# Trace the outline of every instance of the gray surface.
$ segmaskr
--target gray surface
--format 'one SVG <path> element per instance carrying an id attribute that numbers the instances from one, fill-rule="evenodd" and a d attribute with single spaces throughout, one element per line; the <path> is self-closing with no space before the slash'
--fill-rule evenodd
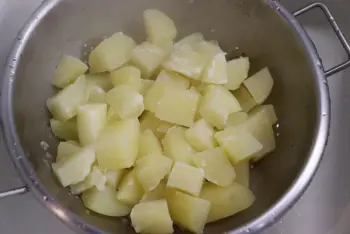
<path id="1" fill-rule="evenodd" d="M 350 185 L 346 179 L 340 180 L 349 176 L 348 167 L 350 160 L 347 156 L 350 151 L 346 138 L 350 132 L 350 128 L 344 124 L 349 117 L 350 113 L 346 111 L 346 105 L 350 97 L 346 90 L 350 82 L 346 77 L 349 72 L 340 74 L 331 78 L 330 83 L 332 103 L 332 126 L 330 142 L 319 172 L 305 195 L 297 205 L 276 225 L 265 232 L 270 234 L 285 233 L 306 233 L 333 234 L 348 233 L 350 213 L 349 198 Z M 72 233 L 51 214 L 43 208 L 29 194 L 21 197 L 11 198 L 0 202 L 0 227 L 1 233 L 8 234 L 26 233 L 30 234 L 53 233 Z M 0 64 L 2 65 L 17 31 L 32 9 L 42 1 L 30 0 L 25 1 L 17 0 L 0 0 L 0 30 L 2 36 Z M 317 16 L 310 15 L 306 17 L 314 20 L 307 20 L 306 24 L 324 60 L 326 67 L 330 66 L 345 59 L 340 47 L 329 27 L 325 27 L 326 22 Z M 0 161 L 0 190 L 11 186 L 17 186 L 21 184 L 4 152 Z M 350 37 L 350 27 L 346 28 L 346 9 L 350 8 L 350 1 L 328 0 L 330 6 L 347 36 Z M 307 1 L 293 1 L 293 4 L 289 4 L 293 0 L 285 1 L 286 5 L 291 9 L 296 9 Z"/>

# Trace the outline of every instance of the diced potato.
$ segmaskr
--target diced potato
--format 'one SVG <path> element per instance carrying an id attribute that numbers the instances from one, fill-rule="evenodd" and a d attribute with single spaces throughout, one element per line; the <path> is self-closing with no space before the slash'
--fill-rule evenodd
<path id="1" fill-rule="evenodd" d="M 260 71 L 254 75 L 250 77 L 243 82 L 245 86 L 257 104 L 261 104 L 267 99 L 271 92 L 273 87 L 274 83 L 273 79 L 268 69 L 269 68 L 265 68 Z"/>
<path id="2" fill-rule="evenodd" d="M 152 130 L 152 132 L 159 138 L 157 139 L 162 139 L 171 127 L 175 126 L 174 125 L 160 120 L 156 117 L 154 115 L 152 112 L 146 112 L 140 117 L 141 131 L 142 132 L 148 129 Z"/>
<path id="3" fill-rule="evenodd" d="M 109 107 L 108 111 L 107 112 L 107 119 L 108 123 L 111 123 L 116 121 L 120 121 L 121 120 L 120 118 L 115 112 L 113 108 Z"/>
<path id="4" fill-rule="evenodd" d="M 138 68 L 131 66 L 125 66 L 121 68 L 112 72 L 111 75 L 112 84 L 116 87 L 123 84 L 128 85 L 134 88 L 138 92 L 140 92 L 142 87 L 141 72 Z"/>
<path id="5" fill-rule="evenodd" d="M 204 41 L 204 38 L 202 34 L 200 33 L 194 33 L 185 37 L 176 43 L 174 44 L 174 48 L 177 49 L 181 49 L 181 47 L 185 45 L 185 46 L 189 46 L 193 48 L 194 48 L 202 41 Z"/>
<path id="6" fill-rule="evenodd" d="M 80 76 L 74 83 L 69 85 L 64 89 L 59 92 L 48 100 L 46 104 L 50 112 L 53 116 L 56 119 L 64 122 L 72 118 L 77 114 L 79 106 L 85 104 L 87 101 L 86 83 L 85 76 Z"/>
<path id="7" fill-rule="evenodd" d="M 236 112 L 229 115 L 225 128 L 226 127 L 232 127 L 240 125 L 244 123 L 248 118 L 248 114 L 244 112 Z"/>
<path id="8" fill-rule="evenodd" d="M 63 55 L 56 68 L 52 84 L 60 88 L 63 88 L 72 83 L 81 75 L 82 75 L 88 70 L 88 66 L 77 58 L 67 55 Z"/>
<path id="9" fill-rule="evenodd" d="M 120 85 L 114 88 L 107 93 L 106 100 L 107 102 L 118 116 L 119 118 L 124 119 L 138 118 L 144 110 L 143 96 L 134 90 L 134 88 L 128 85 Z"/>
<path id="10" fill-rule="evenodd" d="M 249 58 L 247 57 L 239 57 L 241 58 L 230 60 L 232 61 L 227 62 L 227 72 L 228 82 L 229 83 L 225 84 L 225 87 L 230 90 L 234 90 L 238 89 L 243 82 L 248 76 L 249 69 L 250 67 Z"/>
<path id="11" fill-rule="evenodd" d="M 240 184 L 247 188 L 249 188 L 250 176 L 250 167 L 249 162 L 245 162 L 238 164 L 234 166 L 235 171 L 236 175 L 235 181 Z"/>
<path id="12" fill-rule="evenodd" d="M 211 205 L 209 201 L 182 193 L 178 191 L 173 191 L 167 194 L 167 200 L 171 217 L 174 222 L 180 226 L 187 229 L 192 232 L 199 234 L 202 233 L 209 214 Z"/>
<path id="13" fill-rule="evenodd" d="M 100 73 L 98 74 L 87 74 L 85 75 L 87 84 L 89 85 L 98 86 L 105 90 L 106 92 L 110 90 L 113 86 L 111 80 L 110 74 L 108 73 Z"/>
<path id="14" fill-rule="evenodd" d="M 76 140 L 78 139 L 77 126 L 76 120 L 74 119 L 63 122 L 60 121 L 55 119 L 50 119 L 50 126 L 52 131 L 55 136 L 61 139 L 66 140 Z"/>
<path id="15" fill-rule="evenodd" d="M 138 119 L 130 119 L 112 123 L 106 127 L 106 130 L 102 133 L 100 138 L 96 143 L 96 155 L 98 163 L 101 169 L 106 170 L 117 170 L 133 166 L 138 154 L 138 150 L 140 130 L 140 125 Z"/>
<path id="16" fill-rule="evenodd" d="M 202 151 L 214 148 L 216 144 L 214 137 L 214 130 L 212 126 L 207 123 L 204 119 L 201 119 L 194 123 L 194 124 L 191 128 L 187 129 L 185 133 L 186 139 L 194 149 L 198 151 Z"/>
<path id="17" fill-rule="evenodd" d="M 221 54 L 225 55 L 216 41 L 204 41 L 205 40 L 198 42 L 198 44 L 194 46 L 197 49 L 201 52 L 202 52 L 204 56 L 206 56 L 208 60 L 206 61 L 210 62 L 216 55 Z M 225 61 L 226 63 L 226 60 Z"/>
<path id="18" fill-rule="evenodd" d="M 114 34 L 110 37 L 104 40 L 90 53 L 89 60 L 90 70 L 92 73 L 96 73 L 108 71 L 112 71 L 118 68 L 127 63 L 130 59 L 132 51 L 136 45 L 132 38 L 125 35 L 121 32 L 119 32 Z"/>
<path id="19" fill-rule="evenodd" d="M 219 220 L 233 215 L 250 207 L 253 203 L 255 199 L 254 195 L 250 190 L 239 184 L 234 182 L 233 184 L 227 187 L 222 187 L 212 184 L 206 184 L 203 188 L 200 197 L 206 200 L 211 203 L 210 212 L 208 216 L 207 223 Z"/>
<path id="20" fill-rule="evenodd" d="M 125 216 L 129 214 L 131 210 L 129 207 L 116 199 L 116 191 L 112 188 L 108 186 L 106 186 L 104 190 L 100 191 L 98 189 L 94 188 L 90 189 L 87 191 L 83 193 L 82 198 L 84 205 L 89 209 L 97 213 L 108 216 L 114 217 Z"/>
<path id="21" fill-rule="evenodd" d="M 87 84 L 87 91 L 88 99 L 88 103 L 105 103 L 106 93 L 106 91 L 101 87 L 97 85 L 89 84 Z"/>
<path id="22" fill-rule="evenodd" d="M 142 76 L 145 78 L 150 78 L 157 70 L 161 64 L 166 55 L 167 55 L 165 51 L 160 47 L 153 44 L 149 42 L 143 42 L 143 43 L 139 45 L 134 49 L 132 53 L 131 58 L 132 63 L 136 65 L 142 72 Z"/>
<path id="23" fill-rule="evenodd" d="M 116 199 L 131 207 L 135 206 L 141 199 L 144 194 L 144 191 L 142 187 L 137 180 L 135 173 L 135 170 L 131 170 L 125 175 L 121 182 L 118 190 L 116 195 Z"/>
<path id="24" fill-rule="evenodd" d="M 173 228 L 173 222 L 170 216 L 168 208 L 167 202 L 164 198 L 163 200 L 151 201 L 144 202 L 136 205 L 133 208 L 130 215 L 131 221 L 134 228 L 137 233 L 143 233 L 162 234 L 173 233 L 174 229 Z"/>
<path id="25" fill-rule="evenodd" d="M 160 154 L 152 154 L 137 160 L 135 167 L 136 176 L 143 189 L 147 192 L 155 189 L 162 179 L 170 172 L 172 165 L 172 161 L 171 159 Z"/>
<path id="26" fill-rule="evenodd" d="M 216 55 L 215 55 L 211 62 L 206 66 L 202 75 L 202 82 L 217 84 L 225 84 L 228 82 L 227 73 L 227 64 L 226 60 L 225 55 L 224 53 L 220 53 Z"/>
<path id="27" fill-rule="evenodd" d="M 78 143 L 74 141 L 68 141 L 64 142 L 60 142 L 57 149 L 57 153 L 56 162 L 59 162 L 66 159 L 67 158 L 73 155 L 81 149 Z"/>
<path id="28" fill-rule="evenodd" d="M 226 89 L 219 85 L 209 85 L 206 89 L 203 97 L 201 101 L 200 108 L 199 110 L 202 117 L 210 124 L 220 129 L 226 124 L 229 115 L 233 113 L 238 112 L 242 110 L 240 105 L 236 98 Z"/>
<path id="29" fill-rule="evenodd" d="M 87 177 L 90 172 L 92 164 L 95 160 L 95 153 L 93 149 L 89 148 L 84 148 L 64 160 L 52 164 L 52 168 L 55 174 L 62 185 L 64 187 L 81 182 Z"/>
<path id="30" fill-rule="evenodd" d="M 244 112 L 248 113 L 251 109 L 255 107 L 257 104 L 253 98 L 247 90 L 243 84 L 239 89 L 235 90 L 233 93 L 236 98 L 240 104 L 242 108 L 243 112 Z"/>
<path id="31" fill-rule="evenodd" d="M 139 158 L 146 156 L 151 155 L 153 154 L 156 155 L 162 154 L 162 148 L 161 144 L 159 140 L 150 129 L 146 129 L 145 131 L 141 133 L 139 143 L 139 154 L 138 152 Z"/>
<path id="32" fill-rule="evenodd" d="M 193 167 L 181 162 L 176 162 L 169 176 L 167 184 L 167 187 L 174 188 L 194 196 L 198 196 L 201 190 L 204 178 L 204 173 L 203 169 Z"/>
<path id="33" fill-rule="evenodd" d="M 115 189 L 117 189 L 119 185 L 119 184 L 123 177 L 126 171 L 125 169 L 123 169 L 119 170 L 109 171 L 103 172 L 103 174 L 106 178 L 106 184 L 111 187 Z"/>
<path id="34" fill-rule="evenodd" d="M 94 143 L 100 135 L 107 122 L 107 104 L 87 104 L 79 107 L 79 110 L 77 116 L 77 126 L 80 143 L 83 145 L 89 145 Z"/>
<path id="35" fill-rule="evenodd" d="M 232 164 L 236 164 L 250 159 L 256 153 L 263 149 L 263 146 L 251 133 L 244 129 L 239 127 L 229 127 L 215 134 L 215 137 L 220 146 L 225 150 Z"/>
<path id="36" fill-rule="evenodd" d="M 166 183 L 163 181 L 161 181 L 156 188 L 150 191 L 145 193 L 142 197 L 140 202 L 151 201 L 164 199 L 166 196 Z"/>
<path id="37" fill-rule="evenodd" d="M 141 79 L 141 82 L 142 86 L 141 84 L 140 94 L 144 96 L 145 96 L 150 89 L 153 84 L 154 84 L 154 81 L 152 80 Z"/>
<path id="38" fill-rule="evenodd" d="M 227 186 L 231 185 L 235 177 L 235 171 L 231 164 L 222 148 L 218 147 L 219 148 L 212 149 L 202 152 L 195 154 L 193 158 L 196 166 L 203 169 L 205 178 L 209 181 L 220 186 Z"/>
<path id="39" fill-rule="evenodd" d="M 249 114 L 249 116 L 258 115 L 262 115 L 264 116 L 260 118 L 264 118 L 269 120 L 267 121 L 270 121 L 271 125 L 273 125 L 277 123 L 278 119 L 274 108 L 273 105 L 262 105 L 253 109 Z"/>
<path id="40" fill-rule="evenodd" d="M 105 175 L 95 166 L 94 165 L 89 175 L 83 181 L 76 184 L 71 185 L 71 193 L 74 194 L 79 194 L 90 188 L 95 187 L 99 190 L 104 190 L 105 188 L 106 180 L 107 180 Z"/>
<path id="41" fill-rule="evenodd" d="M 168 89 L 164 94 L 162 98 L 159 101 L 155 114 L 159 119 L 172 123 L 189 127 L 193 125 L 198 103 L 199 101 L 200 94 L 195 90 Z"/>
<path id="42" fill-rule="evenodd" d="M 145 26 L 147 37 L 148 40 L 153 43 L 157 45 L 164 43 L 164 41 L 173 41 L 177 34 L 177 31 L 174 22 L 167 15 L 160 11 L 155 9 L 149 9 L 144 11 L 143 15 Z"/>
<path id="43" fill-rule="evenodd" d="M 170 86 L 182 89 L 188 89 L 190 86 L 190 80 L 183 76 L 182 76 L 179 74 L 172 72 L 164 70 L 162 70 L 157 77 L 156 82 L 168 84 Z"/>
<path id="44" fill-rule="evenodd" d="M 187 141 L 186 142 L 185 135 L 185 129 L 177 126 L 170 129 L 165 136 L 162 142 L 164 151 L 164 155 L 165 155 L 171 158 L 175 161 L 181 162 L 185 163 L 189 165 L 193 165 L 193 158 L 192 158 L 195 151 Z"/>

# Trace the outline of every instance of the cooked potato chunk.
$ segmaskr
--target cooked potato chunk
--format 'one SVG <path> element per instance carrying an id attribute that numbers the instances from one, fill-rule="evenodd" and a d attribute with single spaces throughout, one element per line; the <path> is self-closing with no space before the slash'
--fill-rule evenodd
<path id="1" fill-rule="evenodd" d="M 182 89 L 188 89 L 190 86 L 190 80 L 183 76 L 182 76 L 179 74 L 172 72 L 164 70 L 162 70 L 157 77 L 156 82 L 168 84 L 170 86 Z"/>
<path id="2" fill-rule="evenodd" d="M 200 197 L 206 200 L 211 203 L 210 212 L 207 221 L 207 223 L 219 220 L 228 217 L 246 209 L 252 205 L 255 199 L 253 193 L 248 189 L 239 184 L 234 182 L 233 184 L 227 187 L 222 187 L 212 184 L 206 184 L 203 188 Z"/>
<path id="3" fill-rule="evenodd" d="M 242 185 L 247 188 L 249 188 L 250 176 L 250 167 L 249 162 L 243 162 L 234 166 L 235 171 L 236 175 L 235 182 L 236 182 Z"/>
<path id="4" fill-rule="evenodd" d="M 200 51 L 202 54 L 203 52 L 203 56 L 206 56 L 208 64 L 209 63 L 211 63 L 215 56 L 219 54 L 223 54 L 225 55 L 223 51 L 221 49 L 217 41 L 207 41 L 201 40 L 203 41 L 200 41 L 195 45 L 193 47 Z M 226 63 L 226 60 L 225 61 Z"/>
<path id="5" fill-rule="evenodd" d="M 218 147 L 219 148 L 212 149 L 202 152 L 196 153 L 193 158 L 196 166 L 203 169 L 205 178 L 209 181 L 220 186 L 226 186 L 231 185 L 235 177 L 235 171 L 231 164 L 222 148 Z"/>
<path id="6" fill-rule="evenodd" d="M 135 170 L 132 170 L 128 172 L 127 173 L 122 180 L 119 186 L 116 197 L 118 200 L 131 207 L 135 206 L 141 199 L 144 193 L 144 191 L 142 187 L 137 180 L 135 173 Z"/>
<path id="7" fill-rule="evenodd" d="M 234 90 L 238 89 L 243 82 L 248 76 L 249 69 L 250 67 L 249 58 L 247 57 L 239 57 L 241 58 L 230 60 L 232 61 L 227 62 L 227 71 L 228 83 L 224 86 L 230 90 Z"/>
<path id="8" fill-rule="evenodd" d="M 174 222 L 180 226 L 187 229 L 192 232 L 199 234 L 203 232 L 204 226 L 207 221 L 208 214 L 209 214 L 211 205 L 209 201 L 182 193 L 178 191 L 172 191 L 167 194 L 167 200 L 171 217 Z"/>
<path id="9" fill-rule="evenodd" d="M 132 86 L 126 85 L 120 85 L 114 88 L 107 93 L 106 100 L 107 102 L 113 109 L 116 115 L 121 119 L 126 119 L 137 118 L 141 115 L 144 110 L 143 96 L 134 90 Z"/>
<path id="10" fill-rule="evenodd" d="M 141 79 L 141 88 L 139 93 L 144 96 L 145 96 L 148 91 L 149 91 L 151 87 L 154 83 L 154 81 L 152 80 Z"/>
<path id="11" fill-rule="evenodd" d="M 147 201 L 136 205 L 132 210 L 130 216 L 132 224 L 134 228 L 137 233 L 143 233 L 162 234 L 173 233 L 173 222 L 170 216 L 168 208 L 167 202 L 164 198 L 163 200 L 151 201 Z"/>
<path id="12" fill-rule="evenodd" d="M 229 115 L 225 128 L 226 127 L 232 127 L 240 125 L 244 123 L 248 118 L 248 114 L 244 112 L 236 112 Z"/>
<path id="13" fill-rule="evenodd" d="M 250 77 L 243 82 L 245 86 L 254 99 L 257 104 L 261 104 L 267 99 L 270 94 L 272 90 L 274 83 L 273 79 L 268 69 L 269 68 L 265 68 L 260 71 L 254 75 Z"/>
<path id="14" fill-rule="evenodd" d="M 56 68 L 52 84 L 60 88 L 63 88 L 72 83 L 81 75 L 82 75 L 88 70 L 88 66 L 77 58 L 67 55 L 63 55 Z"/>
<path id="15" fill-rule="evenodd" d="M 132 38 L 125 35 L 121 32 L 119 32 L 114 34 L 110 37 L 102 41 L 90 54 L 89 58 L 90 72 L 96 73 L 108 71 L 112 71 L 118 68 L 127 63 L 130 59 L 132 51 L 136 45 Z"/>
<path id="16" fill-rule="evenodd" d="M 121 68 L 112 72 L 111 75 L 112 84 L 116 87 L 123 84 L 128 85 L 134 88 L 136 92 L 140 92 L 142 88 L 141 71 L 137 68 L 133 66 L 125 66 Z"/>
<path id="17" fill-rule="evenodd" d="M 138 119 L 130 119 L 117 122 L 111 123 L 101 135 L 99 139 L 96 144 L 96 155 L 99 166 L 104 170 L 117 170 L 133 166 L 138 154 L 138 150 L 140 130 L 140 125 Z"/>
<path id="18" fill-rule="evenodd" d="M 116 114 L 113 108 L 109 107 L 108 111 L 107 112 L 107 122 L 110 123 L 118 121 L 121 121 L 120 117 Z"/>
<path id="19" fill-rule="evenodd" d="M 77 116 L 77 124 L 79 139 L 82 145 L 89 145 L 94 143 L 100 135 L 107 122 L 107 104 L 87 104 L 79 107 L 79 110 Z"/>
<path id="20" fill-rule="evenodd" d="M 173 127 L 173 124 L 163 121 L 159 120 L 157 117 L 156 118 L 152 112 L 145 112 L 140 118 L 141 130 L 142 132 L 148 129 L 152 130 L 152 132 L 159 138 L 157 139 L 162 139 L 171 127 Z"/>
<path id="21" fill-rule="evenodd" d="M 95 166 L 94 165 L 90 173 L 83 181 L 76 184 L 74 184 L 70 186 L 72 195 L 73 194 L 79 194 L 90 188 L 95 187 L 99 190 L 104 190 L 105 188 L 106 180 L 107 180 L 105 175 Z"/>
<path id="22" fill-rule="evenodd" d="M 166 183 L 163 181 L 161 181 L 156 188 L 152 190 L 145 193 L 142 197 L 140 202 L 149 201 L 151 201 L 165 199 L 166 195 Z"/>
<path id="23" fill-rule="evenodd" d="M 228 82 L 227 73 L 227 64 L 225 56 L 225 53 L 221 52 L 221 53 L 216 54 L 205 68 L 203 72 L 201 80 L 203 82 L 217 84 L 225 84 Z"/>
<path id="24" fill-rule="evenodd" d="M 204 41 L 204 38 L 202 34 L 200 33 L 194 33 L 185 37 L 179 41 L 174 44 L 174 48 L 177 49 L 181 49 L 181 47 L 185 45 L 185 46 L 189 46 L 193 48 L 194 48 L 202 41 Z"/>
<path id="25" fill-rule="evenodd" d="M 89 85 L 98 86 L 100 87 L 107 92 L 108 91 L 113 87 L 111 80 L 110 74 L 108 73 L 100 73 L 98 74 L 87 74 L 85 75 L 87 84 Z"/>
<path id="26" fill-rule="evenodd" d="M 248 113 L 251 109 L 255 107 L 257 104 L 253 98 L 247 90 L 243 84 L 239 89 L 235 90 L 233 93 L 236 98 L 240 104 L 242 108 L 243 112 L 244 112 Z"/>
<path id="27" fill-rule="evenodd" d="M 186 139 L 195 150 L 199 151 L 203 151 L 205 150 L 215 148 L 216 144 L 214 137 L 214 130 L 212 126 L 207 123 L 204 119 L 201 119 L 194 123 L 194 124 L 191 128 L 187 129 L 185 133 Z"/>
<path id="28" fill-rule="evenodd" d="M 105 103 L 106 93 L 106 91 L 101 87 L 97 85 L 91 84 L 87 84 L 87 91 L 88 99 L 88 103 Z"/>
<path id="29" fill-rule="evenodd" d="M 123 169 L 119 170 L 107 171 L 103 172 L 103 174 L 106 178 L 106 184 L 111 187 L 115 189 L 117 189 L 119 185 L 119 184 L 123 177 L 126 172 L 126 169 Z"/>
<path id="30" fill-rule="evenodd" d="M 104 190 L 101 191 L 95 188 L 90 189 L 87 191 L 83 193 L 82 198 L 84 205 L 89 209 L 97 213 L 108 216 L 114 217 L 125 216 L 129 214 L 131 210 L 128 206 L 122 203 L 115 198 L 116 197 L 116 193 L 114 189 L 108 186 L 106 186 Z"/>
<path id="31" fill-rule="evenodd" d="M 153 154 L 156 155 L 162 154 L 162 148 L 159 140 L 150 129 L 146 129 L 145 131 L 141 133 L 139 143 L 139 158 Z"/>
<path id="32" fill-rule="evenodd" d="M 77 126 L 76 120 L 74 119 L 63 122 L 59 121 L 55 119 L 51 119 L 50 122 L 50 126 L 52 131 L 55 136 L 61 139 L 66 140 L 76 140 L 78 139 Z"/>
<path id="33" fill-rule="evenodd" d="M 65 142 L 60 142 L 58 146 L 57 153 L 56 162 L 62 161 L 71 156 L 77 152 L 81 149 L 78 143 L 74 141 L 67 141 Z"/>
<path id="34" fill-rule="evenodd" d="M 273 105 L 262 105 L 253 109 L 249 114 L 250 118 L 251 117 L 255 115 L 263 115 L 261 118 L 266 119 L 273 125 L 277 123 L 278 119 L 274 108 Z M 260 120 L 263 121 L 262 119 Z M 257 118 L 259 118 L 258 116 Z"/>

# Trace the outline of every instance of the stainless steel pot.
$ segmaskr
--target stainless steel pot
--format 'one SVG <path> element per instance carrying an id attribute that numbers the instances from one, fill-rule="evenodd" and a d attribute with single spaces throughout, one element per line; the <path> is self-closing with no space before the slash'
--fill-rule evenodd
<path id="1" fill-rule="evenodd" d="M 249 210 L 233 217 L 210 225 L 205 229 L 205 233 L 222 233 L 239 234 L 260 231 L 273 223 L 291 207 L 306 189 L 320 162 L 327 140 L 329 129 L 329 98 L 326 77 L 350 66 L 350 60 L 327 71 L 323 70 L 322 64 L 312 43 L 293 15 L 286 11 L 278 2 L 271 0 L 220 0 L 212 1 L 130 0 L 126 1 L 116 0 L 48 0 L 32 16 L 18 37 L 9 58 L 3 80 L 1 92 L 1 126 L 8 150 L 19 173 L 26 185 L 22 188 L 15 189 L 0 193 L 0 198 L 23 193 L 30 191 L 49 209 L 53 212 L 64 222 L 80 233 L 104 233 L 109 232 L 134 233 L 126 219 L 112 219 L 86 212 L 80 200 L 61 187 L 53 176 L 50 166 L 57 142 L 50 132 L 45 102 L 52 94 L 51 79 L 56 64 L 63 53 L 84 57 L 84 51 L 95 44 L 104 36 L 120 30 L 140 40 L 145 37 L 141 17 L 143 10 L 151 7 L 159 9 L 170 15 L 176 23 L 181 36 L 194 32 L 202 32 L 206 38 L 218 40 L 225 50 L 234 56 L 244 53 L 252 58 L 253 71 L 265 65 L 269 66 L 276 82 L 275 88 L 269 102 L 274 104 L 280 119 L 276 151 L 256 166 L 253 171 L 252 186 L 258 200 Z M 320 3 L 314 3 L 293 14 L 297 16 L 315 8 L 322 9 L 350 58 L 350 47 L 326 6 Z M 51 146 L 45 151 L 41 142 L 46 142 Z"/>

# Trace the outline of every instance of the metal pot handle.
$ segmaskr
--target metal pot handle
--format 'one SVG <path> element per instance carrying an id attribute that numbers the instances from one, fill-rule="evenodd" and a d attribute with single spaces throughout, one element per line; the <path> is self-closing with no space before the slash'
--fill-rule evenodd
<path id="1" fill-rule="evenodd" d="M 318 8 L 322 11 L 331 25 L 334 31 L 341 43 L 348 57 L 347 61 L 346 61 L 331 68 L 325 71 L 325 75 L 328 77 L 333 75 L 349 67 L 350 67 L 350 46 L 344 35 L 340 29 L 334 17 L 327 6 L 323 3 L 317 2 L 310 4 L 299 10 L 295 12 L 294 11 L 294 16 L 297 17 L 311 10 Z"/>

